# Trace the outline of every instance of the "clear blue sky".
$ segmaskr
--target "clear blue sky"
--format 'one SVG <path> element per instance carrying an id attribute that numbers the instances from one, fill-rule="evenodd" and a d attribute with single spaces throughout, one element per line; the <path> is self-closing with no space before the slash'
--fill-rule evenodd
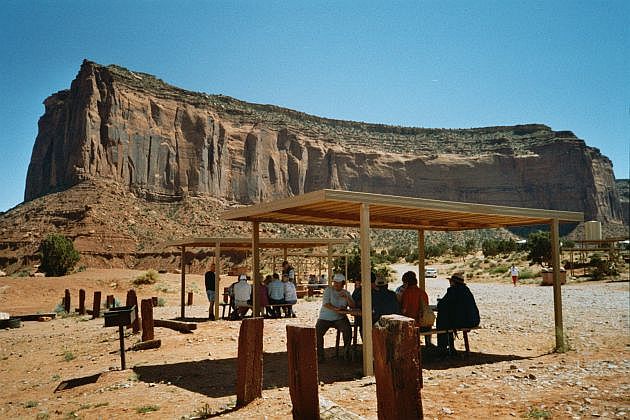
<path id="1" fill-rule="evenodd" d="M 48 1 L 4 0 L 0 4 L 0 181 L 3 185 L 0 197 L 0 211 L 22 202 L 28 164 L 45 98 L 59 90 L 68 88 L 84 58 L 103 64 L 117 64 L 134 70 L 153 74 L 169 83 L 189 90 L 227 95 L 251 102 L 274 104 L 316 115 L 340 119 L 434 128 L 461 128 L 543 122 L 555 130 L 570 130 L 613 160 L 616 178 L 629 178 L 630 142 L 630 1 L 525 1 L 507 0 L 485 1 L 237 1 Z"/>

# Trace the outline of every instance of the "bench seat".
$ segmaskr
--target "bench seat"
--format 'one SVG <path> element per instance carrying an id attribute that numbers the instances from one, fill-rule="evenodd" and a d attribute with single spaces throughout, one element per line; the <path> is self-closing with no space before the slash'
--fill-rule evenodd
<path id="1" fill-rule="evenodd" d="M 463 333 L 466 354 L 470 353 L 468 334 L 470 331 L 482 328 L 478 326 L 476 327 L 457 328 L 445 329 L 432 329 L 428 331 L 420 331 L 418 336 L 425 336 L 437 334 L 442 334 L 451 333 L 456 334 L 458 331 Z"/>

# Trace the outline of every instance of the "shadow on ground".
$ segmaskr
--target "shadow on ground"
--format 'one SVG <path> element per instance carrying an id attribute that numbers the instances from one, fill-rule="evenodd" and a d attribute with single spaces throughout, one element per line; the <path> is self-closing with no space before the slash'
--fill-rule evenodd
<path id="1" fill-rule="evenodd" d="M 173 385 L 214 398 L 235 395 L 237 364 L 237 358 L 225 358 L 227 359 L 205 360 L 158 365 L 138 366 L 132 368 L 141 381 L 149 383 L 169 382 Z M 433 355 L 423 355 L 423 369 L 441 370 L 466 366 L 489 364 L 507 361 L 527 359 L 523 356 L 512 355 L 488 354 L 471 352 L 469 355 L 461 354 L 455 357 L 441 357 Z M 362 363 L 359 356 L 353 361 L 346 361 L 334 358 L 334 349 L 330 348 L 325 351 L 328 357 L 324 363 L 320 363 L 318 367 L 319 382 L 328 383 L 351 381 L 362 377 Z M 283 387 L 288 387 L 288 361 L 286 352 L 263 353 L 263 389 L 271 389 Z"/>

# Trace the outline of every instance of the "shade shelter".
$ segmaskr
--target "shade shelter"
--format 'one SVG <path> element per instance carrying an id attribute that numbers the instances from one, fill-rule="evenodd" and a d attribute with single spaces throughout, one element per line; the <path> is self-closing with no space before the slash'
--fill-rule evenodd
<path id="1" fill-rule="evenodd" d="M 181 258 L 181 319 L 185 318 L 185 289 L 186 285 L 185 274 L 185 254 L 186 248 L 198 247 L 213 248 L 215 258 L 216 272 L 221 274 L 220 256 L 222 250 L 250 250 L 263 248 L 268 249 L 282 249 L 285 260 L 289 249 L 303 249 L 323 247 L 327 247 L 329 279 L 331 277 L 333 249 L 338 245 L 347 245 L 351 239 L 322 238 L 257 238 L 256 242 L 252 238 L 220 237 L 197 237 L 195 238 L 185 238 L 167 243 L 164 247 L 179 247 Z M 260 271 L 256 262 L 259 257 L 259 252 L 257 257 L 255 251 L 254 256 L 255 274 Z M 220 291 L 220 276 L 217 274 L 215 289 Z M 215 318 L 219 318 L 219 304 L 215 305 Z M 254 303 L 256 309 L 256 293 L 253 293 Z"/>
<path id="2" fill-rule="evenodd" d="M 325 189 L 297 196 L 225 212 L 222 217 L 227 220 L 252 222 L 254 242 L 254 274 L 256 283 L 261 281 L 255 257 L 259 253 L 258 236 L 260 222 L 354 227 L 360 229 L 361 276 L 365 279 L 370 278 L 370 244 L 369 233 L 372 228 L 418 230 L 418 235 L 420 287 L 424 287 L 424 234 L 425 230 L 448 231 L 480 229 L 535 225 L 550 225 L 554 274 L 554 312 L 557 349 L 565 349 L 564 340 L 560 283 L 559 223 L 574 223 L 583 221 L 583 213 L 455 202 L 418 198 Z M 363 369 L 365 375 L 373 375 L 372 326 L 367 317 L 363 317 L 364 343 Z M 371 312 L 371 293 L 362 293 L 362 306 L 364 311 Z"/>

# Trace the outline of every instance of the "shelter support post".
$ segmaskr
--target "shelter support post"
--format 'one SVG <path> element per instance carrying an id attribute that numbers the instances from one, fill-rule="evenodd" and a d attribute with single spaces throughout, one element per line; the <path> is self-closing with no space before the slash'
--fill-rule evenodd
<path id="1" fill-rule="evenodd" d="M 253 245 L 253 271 L 252 275 L 253 279 L 252 295 L 253 309 L 253 316 L 255 317 L 260 316 L 261 311 L 260 304 L 260 300 L 258 297 L 258 290 L 260 286 L 260 247 L 259 226 L 259 222 L 253 222 L 253 233 L 252 237 L 253 241 L 252 247 Z"/>
<path id="2" fill-rule="evenodd" d="M 550 234 L 552 255 L 553 281 L 554 307 L 555 330 L 556 338 L 556 351 L 561 352 L 566 351 L 564 336 L 562 309 L 561 287 L 560 270 L 559 241 L 559 219 L 553 219 L 550 225 L 551 235 Z"/>
<path id="3" fill-rule="evenodd" d="M 332 250 L 332 246 L 330 243 L 327 248 L 327 265 L 328 271 L 327 269 L 328 277 L 328 284 L 331 285 L 332 283 L 333 270 L 332 261 L 332 254 L 333 254 Z"/>
<path id="4" fill-rule="evenodd" d="M 371 376 L 374 374 L 373 359 L 372 336 L 372 304 L 371 293 L 362 293 L 362 312 L 366 315 L 362 316 L 363 330 L 363 372 L 365 376 Z M 369 282 L 371 270 L 370 259 L 370 216 L 369 205 L 365 203 L 361 203 L 360 212 L 360 244 L 361 266 L 361 274 L 362 282 L 366 291 L 369 291 Z"/>
<path id="5" fill-rule="evenodd" d="M 215 246 L 215 253 L 214 257 L 215 261 L 215 291 L 214 314 L 215 320 L 219 320 L 219 304 L 221 301 L 223 294 L 223 288 L 222 290 L 220 279 L 222 271 L 221 262 L 221 245 L 218 241 Z"/>
<path id="6" fill-rule="evenodd" d="M 418 262 L 419 266 L 418 281 L 418 287 L 423 290 L 426 290 L 425 271 L 425 237 L 423 228 L 417 231 L 418 239 Z"/>
<path id="7" fill-rule="evenodd" d="M 181 250 L 181 291 L 180 296 L 181 310 L 180 315 L 183 320 L 185 317 L 185 286 L 186 288 L 185 271 L 186 266 L 185 255 L 186 247 L 182 245 Z"/>

